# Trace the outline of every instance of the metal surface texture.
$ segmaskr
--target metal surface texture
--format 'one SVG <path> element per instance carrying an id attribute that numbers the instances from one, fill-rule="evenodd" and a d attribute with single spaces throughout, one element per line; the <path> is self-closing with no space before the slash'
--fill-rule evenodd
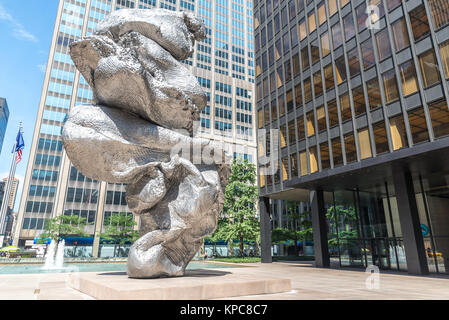
<path id="1" fill-rule="evenodd" d="M 129 209 L 140 218 L 141 237 L 131 248 L 128 260 L 128 276 L 132 278 L 154 278 L 166 276 L 183 276 L 188 265 L 202 245 L 204 237 L 213 232 L 217 226 L 218 216 L 223 207 L 225 186 L 230 173 L 230 155 L 221 143 L 193 137 L 194 121 L 199 120 L 199 112 L 206 106 L 207 97 L 196 79 L 180 61 L 187 58 L 193 51 L 195 40 L 202 40 L 205 36 L 205 27 L 201 21 L 189 13 L 168 11 L 163 9 L 129 9 L 116 11 L 99 23 L 94 34 L 71 44 L 71 56 L 76 66 L 89 84 L 94 94 L 94 104 L 77 106 L 71 110 L 62 132 L 64 147 L 74 166 L 87 177 L 112 183 L 127 183 L 127 200 Z M 204 154 L 208 155 L 207 160 L 202 159 Z"/>

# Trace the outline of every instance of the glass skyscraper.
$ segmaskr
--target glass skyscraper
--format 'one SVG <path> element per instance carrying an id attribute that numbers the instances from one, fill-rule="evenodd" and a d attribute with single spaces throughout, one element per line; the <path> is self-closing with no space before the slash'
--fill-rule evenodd
<path id="1" fill-rule="evenodd" d="M 24 246 L 26 240 L 33 240 L 42 232 L 46 219 L 61 215 L 76 215 L 86 218 L 91 225 L 86 230 L 94 236 L 87 240 L 86 255 L 106 255 L 105 251 L 101 252 L 99 235 L 108 216 L 122 212 L 128 212 L 126 200 L 125 185 L 107 183 L 86 178 L 72 166 L 63 149 L 61 137 L 61 131 L 69 109 L 75 105 L 91 103 L 92 93 L 87 83 L 76 69 L 69 55 L 69 44 L 83 36 L 91 34 L 99 21 L 114 10 L 125 8 L 163 8 L 168 10 L 193 12 L 204 20 L 207 27 L 207 39 L 197 43 L 194 54 L 184 62 L 193 72 L 208 95 L 209 104 L 202 112 L 199 126 L 200 136 L 224 141 L 242 147 L 233 154 L 256 162 L 256 153 L 254 96 L 253 21 L 252 2 L 241 0 L 103 0 L 60 0 L 47 68 L 23 191 L 14 238 L 14 245 Z"/>
<path id="2" fill-rule="evenodd" d="M 0 153 L 1 153 L 5 135 L 9 118 L 9 110 L 7 102 L 5 98 L 0 98 Z"/>
<path id="3" fill-rule="evenodd" d="M 331 265 L 365 267 L 373 264 L 383 269 L 406 270 L 412 274 L 449 273 L 449 166 L 447 160 L 449 156 L 449 2 L 444 0 L 260 0 L 254 3 L 257 114 L 258 130 L 279 131 L 278 150 L 269 135 L 259 144 L 260 165 L 260 196 L 268 211 L 261 214 L 263 259 L 269 257 L 270 217 L 268 213 L 273 201 L 278 199 L 309 202 L 311 208 L 316 265 L 324 268 Z M 263 163 L 264 156 L 275 152 L 279 155 L 269 163 Z M 277 165 L 277 170 L 270 172 L 263 168 Z"/>

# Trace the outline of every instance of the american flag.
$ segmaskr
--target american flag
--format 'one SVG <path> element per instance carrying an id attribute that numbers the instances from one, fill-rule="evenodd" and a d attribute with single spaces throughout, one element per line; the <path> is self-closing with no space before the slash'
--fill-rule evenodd
<path id="1" fill-rule="evenodd" d="M 22 159 L 23 151 L 25 145 L 23 137 L 21 130 L 19 130 L 16 140 L 15 150 L 14 148 L 12 152 L 12 153 L 17 152 L 16 159 L 16 164 L 20 163 Z"/>
<path id="2" fill-rule="evenodd" d="M 22 156 L 23 152 L 21 148 L 17 153 L 16 158 L 16 164 L 19 164 L 20 163 L 22 159 Z"/>

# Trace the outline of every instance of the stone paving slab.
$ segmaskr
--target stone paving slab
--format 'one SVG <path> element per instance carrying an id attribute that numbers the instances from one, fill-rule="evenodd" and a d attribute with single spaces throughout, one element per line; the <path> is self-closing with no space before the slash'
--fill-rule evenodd
<path id="1" fill-rule="evenodd" d="M 259 277 L 247 271 L 252 268 L 237 268 L 233 269 L 216 269 L 212 270 L 200 269 L 187 271 L 186 276 L 179 278 L 144 279 L 129 279 L 125 272 L 86 273 L 72 274 L 70 282 L 71 287 L 85 294 L 100 300 L 200 300 L 224 298 L 252 295 L 274 294 L 291 291 L 291 279 L 275 276 Z"/>
<path id="2" fill-rule="evenodd" d="M 283 293 L 257 294 L 246 293 L 241 291 L 239 297 L 217 298 L 231 300 L 387 300 L 419 300 L 426 299 L 449 300 L 449 276 L 412 276 L 405 273 L 381 271 L 379 277 L 379 289 L 368 289 L 365 284 L 368 275 L 363 270 L 345 269 L 322 269 L 313 267 L 313 263 L 309 262 L 292 263 L 279 262 L 271 264 L 247 264 L 245 268 L 209 269 L 213 277 L 213 272 L 224 273 L 224 275 L 215 275 L 215 278 L 224 278 L 228 272 L 232 272 L 236 277 L 259 280 L 264 279 L 291 279 L 291 290 Z M 94 299 L 94 295 L 87 295 L 70 287 L 68 283 L 75 280 L 78 274 L 73 274 L 70 278 L 69 274 L 21 274 L 19 275 L 0 275 L 0 300 L 15 300 L 19 299 L 30 300 L 61 300 Z M 82 273 L 79 278 L 88 278 L 94 276 L 100 277 L 100 273 Z M 181 284 L 187 280 L 183 278 L 174 279 L 159 279 Z M 211 274 L 201 277 L 195 276 L 197 283 L 211 278 Z M 113 275 L 109 273 L 109 278 L 124 278 L 124 274 Z M 223 290 L 218 281 L 215 290 Z M 185 299 L 192 300 L 189 294 Z"/>

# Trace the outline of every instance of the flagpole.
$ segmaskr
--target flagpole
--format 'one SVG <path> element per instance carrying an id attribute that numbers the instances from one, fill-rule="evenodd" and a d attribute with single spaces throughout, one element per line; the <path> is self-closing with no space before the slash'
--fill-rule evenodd
<path id="1" fill-rule="evenodd" d="M 9 175 L 6 188 L 6 193 L 5 191 L 4 195 L 0 212 L 0 236 L 3 236 L 0 246 L 3 246 L 5 238 L 5 223 L 8 206 L 10 195 L 11 187 L 12 189 L 13 180 L 15 177 L 15 173 L 17 164 L 16 160 L 17 150 L 16 151 L 17 145 L 17 140 L 14 144 L 14 151 L 11 164 L 10 169 Z M 21 131 L 23 126 L 19 125 L 19 131 Z"/>

